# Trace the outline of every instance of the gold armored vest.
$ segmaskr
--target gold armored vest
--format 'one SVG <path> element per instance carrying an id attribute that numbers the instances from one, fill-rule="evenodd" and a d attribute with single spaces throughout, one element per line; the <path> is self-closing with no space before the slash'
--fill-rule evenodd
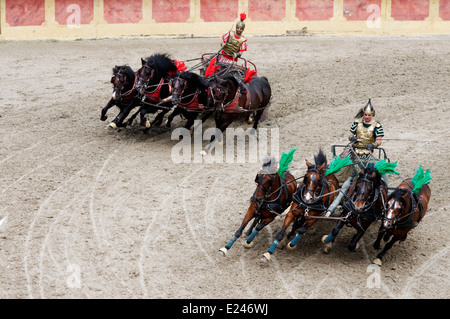
<path id="1" fill-rule="evenodd" d="M 235 34 L 232 30 L 226 43 L 223 47 L 223 51 L 228 54 L 231 55 L 233 55 L 233 53 L 237 53 L 240 51 L 240 47 L 241 45 L 245 40 L 245 38 L 241 36 L 239 39 L 237 39 L 235 38 Z"/>
<path id="2" fill-rule="evenodd" d="M 358 124 L 356 130 L 356 134 L 359 140 L 362 140 L 358 142 L 354 145 L 360 146 L 364 146 L 365 147 L 367 145 L 375 142 L 374 133 L 375 128 L 379 126 L 379 123 L 377 122 L 372 123 L 368 128 L 364 127 L 363 123 L 363 119 L 359 119 Z M 359 155 L 366 155 L 370 153 L 371 152 L 367 149 L 363 148 L 355 148 L 355 152 Z"/>

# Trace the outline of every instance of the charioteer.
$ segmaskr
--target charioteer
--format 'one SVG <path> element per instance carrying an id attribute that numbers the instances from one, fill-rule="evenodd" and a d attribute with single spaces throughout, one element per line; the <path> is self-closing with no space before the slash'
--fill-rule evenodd
<path id="1" fill-rule="evenodd" d="M 221 42 L 222 49 L 220 53 L 219 60 L 218 62 L 230 63 L 237 62 L 238 58 L 242 56 L 243 52 L 247 50 L 247 41 L 242 34 L 245 28 L 245 24 L 246 14 L 241 12 L 240 16 L 240 20 L 236 24 L 235 32 L 231 30 L 225 33 L 222 37 L 222 44 Z"/>

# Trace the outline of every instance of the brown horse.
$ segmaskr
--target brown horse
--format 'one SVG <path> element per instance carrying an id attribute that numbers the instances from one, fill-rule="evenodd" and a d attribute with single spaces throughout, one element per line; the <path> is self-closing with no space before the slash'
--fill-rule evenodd
<path id="1" fill-rule="evenodd" d="M 297 185 L 294 176 L 287 171 L 284 172 L 284 178 L 282 178 L 276 170 L 267 170 L 268 167 L 277 163 L 275 158 L 273 157 L 263 166 L 262 170 L 256 175 L 255 182 L 257 186 L 255 191 L 251 198 L 251 202 L 249 207 L 239 228 L 234 235 L 224 247 L 220 249 L 224 256 L 234 243 L 238 239 L 249 222 L 253 219 L 255 219 L 246 234 L 249 235 L 244 244 L 247 249 L 253 246 L 253 240 L 260 231 L 288 208 L 292 201 L 292 197 L 297 189 Z"/>
<path id="2" fill-rule="evenodd" d="M 287 246 L 288 249 L 294 249 L 300 239 L 304 234 L 318 219 L 313 217 L 321 215 L 327 209 L 337 195 L 337 191 L 339 187 L 337 179 L 334 174 L 326 175 L 327 159 L 321 149 L 318 154 L 314 156 L 315 162 L 314 166 L 306 159 L 307 171 L 300 184 L 297 191 L 293 196 L 293 202 L 284 220 L 281 230 L 277 235 L 273 243 L 268 250 L 263 256 L 263 261 L 270 260 L 270 257 L 274 252 L 279 243 L 285 238 L 291 238 L 296 233 L 295 237 Z M 294 222 L 291 232 L 285 237 L 286 231 L 292 222 Z"/>
<path id="3" fill-rule="evenodd" d="M 253 77 L 251 81 L 247 84 L 238 82 L 235 77 L 228 75 L 222 77 L 216 77 L 212 89 L 212 96 L 215 114 L 215 120 L 216 128 L 223 133 L 230 124 L 235 120 L 241 118 L 249 119 L 251 115 L 254 115 L 253 129 L 256 131 L 258 124 L 269 104 L 271 97 L 271 87 L 266 77 Z M 209 143 L 205 148 L 202 153 L 208 153 L 212 146 L 217 136 L 213 135 Z"/>
<path id="4" fill-rule="evenodd" d="M 402 241 L 406 240 L 408 232 L 418 225 L 425 215 L 428 208 L 428 204 L 431 196 L 431 191 L 428 185 L 423 185 L 418 194 L 412 193 L 412 179 L 411 178 L 402 182 L 389 196 L 386 205 L 387 209 L 386 214 L 382 223 L 378 237 L 374 244 L 374 248 L 378 250 L 382 239 L 387 243 L 383 249 L 376 257 L 373 263 L 382 266 L 382 259 L 386 252 L 398 241 Z M 392 239 L 388 242 L 391 237 Z"/>
<path id="5" fill-rule="evenodd" d="M 362 237 L 370 225 L 384 216 L 385 204 L 387 197 L 388 189 L 379 172 L 372 166 L 368 166 L 360 171 L 359 176 L 355 182 L 350 187 L 343 204 L 343 211 L 340 220 L 330 234 L 322 236 L 322 241 L 325 245 L 324 252 L 328 253 L 329 248 L 343 226 L 349 224 L 355 228 L 357 232 L 353 237 L 351 241 L 347 247 L 349 251 L 354 252 L 358 246 L 358 242 Z"/>

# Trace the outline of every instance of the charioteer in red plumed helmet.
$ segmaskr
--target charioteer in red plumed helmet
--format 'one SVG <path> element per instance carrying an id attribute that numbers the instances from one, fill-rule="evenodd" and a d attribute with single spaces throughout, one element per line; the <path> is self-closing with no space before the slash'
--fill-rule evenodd
<path id="1" fill-rule="evenodd" d="M 235 31 L 231 30 L 225 33 L 222 37 L 222 41 L 221 45 L 222 47 L 221 54 L 219 58 L 219 62 L 231 63 L 238 60 L 242 53 L 247 50 L 247 41 L 242 35 L 245 28 L 244 20 L 246 19 L 246 14 L 241 12 L 240 17 L 240 21 L 237 22 Z"/>

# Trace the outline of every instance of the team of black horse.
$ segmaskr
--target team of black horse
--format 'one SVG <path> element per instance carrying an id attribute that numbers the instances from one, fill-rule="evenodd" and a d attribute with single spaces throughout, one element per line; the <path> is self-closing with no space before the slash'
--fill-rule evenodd
<path id="1" fill-rule="evenodd" d="M 111 82 L 113 86 L 113 93 L 111 99 L 101 112 L 101 120 L 105 121 L 107 117 L 106 112 L 113 106 L 118 106 L 119 114 L 109 123 L 108 128 L 124 127 L 132 124 L 137 115 L 140 115 L 140 124 L 145 127 L 147 131 L 150 127 L 161 125 L 165 115 L 171 111 L 165 123 L 169 128 L 175 116 L 182 115 L 187 120 L 184 128 L 191 129 L 195 119 L 200 116 L 203 122 L 214 114 L 216 127 L 222 132 L 236 119 L 254 117 L 253 129 L 257 129 L 258 124 L 271 99 L 271 89 L 267 78 L 254 76 L 249 79 L 237 79 L 230 74 L 223 73 L 219 76 L 213 73 L 206 77 L 196 73 L 166 54 L 155 54 L 141 61 L 142 65 L 136 73 L 127 65 L 114 67 Z M 146 116 L 149 113 L 158 113 L 150 124 Z M 132 110 L 137 110 L 130 116 Z"/>

